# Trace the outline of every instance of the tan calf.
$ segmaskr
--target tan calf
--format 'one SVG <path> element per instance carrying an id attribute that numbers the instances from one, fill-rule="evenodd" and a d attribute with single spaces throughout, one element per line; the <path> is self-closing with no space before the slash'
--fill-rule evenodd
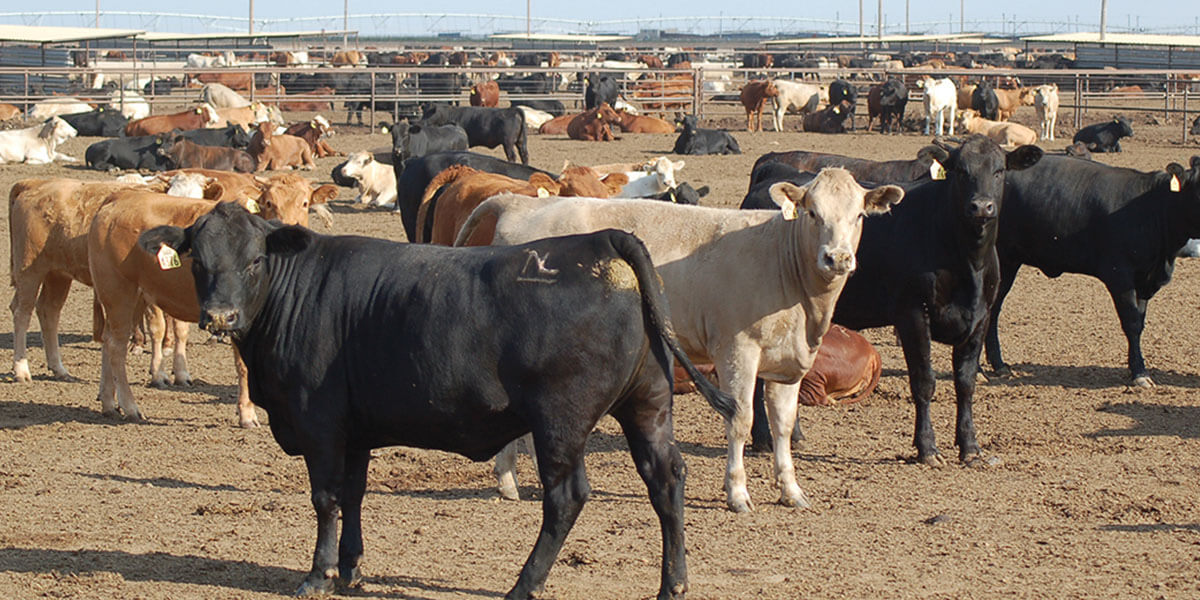
<path id="1" fill-rule="evenodd" d="M 307 141 L 301 138 L 285 134 L 279 135 L 274 134 L 275 125 L 269 122 L 260 122 L 256 128 L 256 132 L 252 138 L 247 151 L 258 160 L 256 172 L 289 168 L 297 166 L 307 170 L 315 167 L 313 153 Z"/>
<path id="2" fill-rule="evenodd" d="M 985 135 L 1001 146 L 1016 146 L 1036 143 L 1038 137 L 1036 132 L 1025 126 L 1016 123 L 993 121 L 981 117 L 977 111 L 970 109 L 960 111 L 959 119 L 961 124 L 969 133 Z"/>

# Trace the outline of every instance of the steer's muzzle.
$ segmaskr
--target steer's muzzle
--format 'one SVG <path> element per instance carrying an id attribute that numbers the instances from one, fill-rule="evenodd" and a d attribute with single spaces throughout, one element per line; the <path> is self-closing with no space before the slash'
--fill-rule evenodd
<path id="1" fill-rule="evenodd" d="M 970 215 L 976 219 L 990 219 L 997 216 L 997 211 L 996 202 L 989 200 L 972 200 L 969 205 Z"/>
<path id="2" fill-rule="evenodd" d="M 239 310 L 231 308 L 215 308 L 211 309 L 203 309 L 200 316 L 199 325 L 201 328 L 214 334 L 226 332 L 230 331 L 236 327 L 239 317 Z"/>
<path id="3" fill-rule="evenodd" d="M 833 249 L 822 249 L 821 255 L 819 261 L 819 267 L 831 276 L 843 276 L 848 275 L 854 271 L 856 267 L 856 261 L 854 253 L 848 250 L 839 248 Z"/>

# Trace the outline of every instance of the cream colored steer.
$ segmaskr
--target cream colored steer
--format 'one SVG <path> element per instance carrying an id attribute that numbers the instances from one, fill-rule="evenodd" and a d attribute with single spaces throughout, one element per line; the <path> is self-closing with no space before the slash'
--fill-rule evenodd
<path id="1" fill-rule="evenodd" d="M 789 442 L 797 410 L 799 383 L 812 365 L 823 335 L 828 330 L 837 298 L 855 265 L 855 253 L 866 214 L 885 212 L 902 199 L 903 189 L 891 185 L 865 191 L 844 168 L 827 168 L 804 187 L 779 182 L 769 190 L 782 211 L 747 211 L 678 205 L 648 200 L 544 199 L 506 194 L 491 198 L 476 208 L 460 231 L 459 241 L 468 239 L 476 224 L 490 214 L 498 218 L 494 244 L 515 244 L 539 238 L 616 228 L 633 233 L 643 240 L 663 280 L 679 342 L 693 360 L 715 363 L 722 389 L 735 397 L 739 406 L 733 420 L 727 424 L 728 450 L 726 485 L 728 506 L 738 513 L 752 510 L 743 463 L 743 449 L 749 437 L 755 376 L 765 378 L 768 413 L 775 443 L 774 473 L 781 488 L 781 504 L 807 507 L 808 501 L 796 481 Z M 515 483 L 498 456 L 497 474 L 514 485 L 508 492 L 515 496 Z"/>

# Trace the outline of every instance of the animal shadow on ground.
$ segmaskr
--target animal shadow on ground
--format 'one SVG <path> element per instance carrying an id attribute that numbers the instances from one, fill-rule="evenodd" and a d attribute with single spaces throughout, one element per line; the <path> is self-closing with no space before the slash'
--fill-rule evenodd
<path id="1" fill-rule="evenodd" d="M 114 424 L 122 421 L 102 415 L 98 409 L 94 410 L 78 407 L 39 403 L 35 401 L 0 401 L 0 430 L 14 430 L 28 427 L 58 423 L 76 422 L 87 424 Z"/>
<path id="2" fill-rule="evenodd" d="M 1153 524 L 1138 524 L 1134 525 L 1120 524 L 1111 524 L 1099 526 L 1099 530 L 1103 531 L 1135 533 L 1147 533 L 1170 532 L 1181 530 L 1185 530 L 1195 533 L 1200 531 L 1200 523 L 1178 524 L 1180 523 L 1157 523 Z"/>
<path id="3" fill-rule="evenodd" d="M 91 335 L 67 333 L 59 333 L 60 345 L 65 346 L 75 344 L 81 344 L 93 341 Z M 27 350 L 30 352 L 36 350 L 40 353 L 44 347 L 41 333 L 37 331 L 30 331 L 28 335 L 28 341 Z M 13 332 L 0 333 L 0 348 L 12 350 L 13 346 Z"/>
<path id="4" fill-rule="evenodd" d="M 382 592 L 373 588 L 370 592 L 353 589 L 343 591 L 337 594 L 352 597 L 393 598 L 408 600 L 418 600 L 423 597 L 412 592 L 415 590 L 443 594 L 452 593 L 457 595 L 499 598 L 504 596 L 504 592 L 499 590 L 468 589 L 429 581 L 424 581 L 408 577 L 393 575 L 379 576 L 363 575 L 363 583 L 381 586 L 394 589 Z M 512 576 L 517 576 L 515 571 Z M 433 580 L 440 582 L 444 580 Z"/>
<path id="5" fill-rule="evenodd" d="M 195 483 L 172 478 L 141 478 L 110 474 L 76 472 L 77 475 L 101 481 L 111 481 L 171 489 L 196 489 L 212 491 L 246 492 L 246 490 L 226 484 L 212 485 Z"/>
<path id="6" fill-rule="evenodd" d="M 114 572 L 129 581 L 165 582 L 224 587 L 262 593 L 278 593 L 292 588 L 304 575 L 301 571 L 257 564 L 243 560 L 224 560 L 188 555 L 178 556 L 161 552 L 139 554 L 107 550 L 65 550 L 8 547 L 0 549 L 0 563 L 9 571 L 32 573 L 84 574 L 98 572 Z"/>
<path id="7" fill-rule="evenodd" d="M 1011 377 L 996 377 L 989 368 L 984 367 L 983 371 L 988 377 L 988 385 L 1012 387 L 1028 385 L 1038 385 L 1076 389 L 1099 389 L 1120 388 L 1129 384 L 1129 372 L 1125 366 L 1055 366 L 1024 363 L 1015 363 L 1010 365 L 1016 375 Z M 1147 372 L 1155 384 L 1183 388 L 1200 388 L 1200 375 L 1161 370 L 1150 368 Z"/>
<path id="8" fill-rule="evenodd" d="M 1103 429 L 1086 435 L 1091 438 L 1122 436 L 1170 436 L 1187 439 L 1200 438 L 1200 407 L 1157 404 L 1138 402 L 1109 403 L 1097 408 L 1098 412 L 1120 415 L 1133 419 L 1137 422 L 1123 429 Z"/>

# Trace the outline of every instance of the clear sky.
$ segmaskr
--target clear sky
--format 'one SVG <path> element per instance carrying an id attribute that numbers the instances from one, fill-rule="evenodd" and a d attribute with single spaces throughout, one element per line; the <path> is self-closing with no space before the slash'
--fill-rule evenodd
<path id="1" fill-rule="evenodd" d="M 672 28 L 688 31 L 734 30 L 835 31 L 857 34 L 858 2 L 733 3 L 719 0 L 605 0 L 601 2 L 531 0 L 533 16 L 593 22 L 593 31 L 635 31 L 640 28 Z M 968 30 L 1000 31 L 1003 17 L 1005 31 L 1012 31 L 1014 19 L 1018 34 L 1071 30 L 1097 30 L 1099 21 L 1100 0 L 936 0 L 911 2 L 910 17 L 913 31 L 958 31 L 960 1 L 964 5 Z M 248 15 L 249 0 L 207 0 L 201 3 L 149 2 L 142 0 L 100 0 L 101 11 L 154 11 L 225 16 L 231 20 L 168 18 L 152 22 L 140 17 L 105 16 L 101 26 L 146 28 L 169 31 L 241 28 Z M 1200 1 L 1109 0 L 1108 19 L 1109 31 L 1123 31 L 1129 28 L 1178 33 L 1200 33 Z M 343 3 L 333 0 L 254 0 L 255 20 L 266 22 L 256 28 L 269 30 L 340 28 Z M 519 0 L 453 0 L 445 2 L 390 2 L 349 0 L 350 14 L 441 12 L 524 16 L 527 4 Z M 515 20 L 396 18 L 368 17 L 351 21 L 351 29 L 408 32 L 415 29 L 487 33 L 476 29 L 524 30 L 524 22 Z M 38 11 L 75 11 L 93 14 L 96 0 L 46 0 L 36 3 L 9 3 L 0 13 L 25 10 L 36 5 Z M 0 22 L 54 25 L 91 25 L 91 17 L 28 17 L 0 16 Z M 905 1 L 885 0 L 883 4 L 887 32 L 903 32 L 905 23 Z M 878 0 L 864 0 L 864 17 L 868 33 L 874 30 Z M 569 24 L 535 24 L 535 29 L 552 30 L 576 29 Z M 332 17 L 323 21 L 269 22 L 280 19 L 321 16 Z M 681 17 L 723 17 L 717 20 L 688 20 Z M 649 20 L 641 23 L 623 22 L 636 17 Z M 750 21 L 737 20 L 740 16 L 761 17 Z M 839 28 L 829 23 L 835 19 L 844 22 Z"/>

